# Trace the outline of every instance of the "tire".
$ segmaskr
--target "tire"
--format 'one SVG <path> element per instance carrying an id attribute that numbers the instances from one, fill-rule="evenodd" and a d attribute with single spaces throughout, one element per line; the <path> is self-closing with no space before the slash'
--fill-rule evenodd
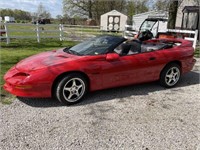
<path id="1" fill-rule="evenodd" d="M 170 88 L 175 86 L 178 82 L 181 76 L 180 66 L 179 65 L 175 63 L 170 63 L 172 64 L 168 64 L 162 71 L 160 77 L 160 84 L 165 87 Z"/>
<path id="2" fill-rule="evenodd" d="M 85 78 L 81 75 L 76 73 L 74 73 L 67 75 L 68 76 L 62 78 L 57 84 L 55 90 L 55 95 L 58 100 L 62 103 L 66 105 L 71 105 L 80 102 L 83 98 L 87 92 L 88 90 L 88 84 Z"/>

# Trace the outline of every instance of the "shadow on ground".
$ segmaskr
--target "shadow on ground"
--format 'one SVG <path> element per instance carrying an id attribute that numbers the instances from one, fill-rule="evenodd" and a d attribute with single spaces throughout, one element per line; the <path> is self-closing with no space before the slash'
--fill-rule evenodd
<path id="1" fill-rule="evenodd" d="M 166 88 L 162 87 L 157 83 L 159 82 L 151 82 L 153 83 L 148 83 L 144 84 L 127 86 L 123 87 L 108 89 L 94 92 L 90 93 L 85 97 L 83 101 L 77 104 L 73 105 L 73 107 L 94 103 L 111 100 L 117 98 L 124 98 L 129 97 L 135 95 L 148 95 L 148 94 L 153 92 L 166 90 Z M 19 100 L 28 105 L 34 107 L 57 107 L 64 106 L 57 101 L 58 100 L 52 99 L 39 99 L 33 98 L 35 99 L 25 98 L 18 98 Z M 192 85 L 199 84 L 200 73 L 198 72 L 190 72 L 184 75 L 183 75 L 179 83 L 176 87 L 172 88 L 171 90 L 177 91 L 177 88 L 184 87 Z"/>

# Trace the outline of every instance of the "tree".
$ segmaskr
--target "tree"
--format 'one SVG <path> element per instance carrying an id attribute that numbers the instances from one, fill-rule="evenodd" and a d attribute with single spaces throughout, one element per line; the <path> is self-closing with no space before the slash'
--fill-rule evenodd
<path id="1" fill-rule="evenodd" d="M 78 14 L 78 15 L 85 16 L 89 16 L 87 17 L 91 18 L 93 17 L 92 10 L 94 2 L 94 0 L 63 0 L 63 6 L 64 14 L 65 14 L 69 13 L 70 15 L 70 16 Z"/>
<path id="2" fill-rule="evenodd" d="M 157 10 L 168 11 L 169 9 L 169 2 L 171 1 L 167 0 L 157 0 L 153 6 L 153 8 Z"/>
<path id="3" fill-rule="evenodd" d="M 127 14 L 129 18 L 129 21 L 133 22 L 132 21 L 132 16 L 136 14 L 141 13 L 148 11 L 148 9 L 147 4 L 148 0 L 133 0 L 135 1 L 131 0 L 128 0 L 127 3 L 126 10 L 127 8 Z"/>
<path id="4" fill-rule="evenodd" d="M 0 9 L 1 18 L 2 16 L 4 18 L 6 16 L 11 16 L 15 18 L 15 20 L 29 20 L 30 21 L 31 20 L 31 16 L 30 12 L 25 11 L 17 9 L 11 10 L 13 9 Z"/>
<path id="5" fill-rule="evenodd" d="M 51 15 L 45 8 L 41 2 L 38 6 L 37 12 L 36 15 L 37 13 L 37 18 L 50 18 L 51 16 Z"/>
<path id="6" fill-rule="evenodd" d="M 56 19 L 60 20 L 64 17 L 62 15 L 58 15 L 57 14 Z"/>
<path id="7" fill-rule="evenodd" d="M 156 0 L 158 1 L 154 4 L 154 8 L 158 10 L 168 11 L 169 16 L 168 19 L 168 23 L 167 27 L 170 29 L 174 29 L 175 27 L 176 21 L 177 11 L 179 6 L 182 2 L 184 0 Z M 195 0 L 197 1 L 199 0 Z"/>
<path id="8" fill-rule="evenodd" d="M 170 29 L 174 29 L 175 28 L 176 20 L 177 13 L 179 2 L 178 0 L 171 0 L 169 4 L 169 12 L 168 10 L 169 14 L 168 23 L 167 28 Z"/>
<path id="9" fill-rule="evenodd" d="M 108 1 L 102 0 L 63 0 L 63 6 L 64 14 L 70 14 L 70 16 L 74 16 L 77 15 L 87 17 L 91 19 L 95 19 L 98 23 L 101 15 L 104 13 L 105 13 L 114 9 L 123 12 L 125 12 L 126 0 L 106 0 Z"/>

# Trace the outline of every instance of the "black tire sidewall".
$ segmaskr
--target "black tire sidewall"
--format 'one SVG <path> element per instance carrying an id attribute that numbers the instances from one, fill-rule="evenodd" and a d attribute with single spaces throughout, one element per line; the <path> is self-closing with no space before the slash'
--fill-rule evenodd
<path id="1" fill-rule="evenodd" d="M 66 105 L 71 105 L 77 103 L 81 101 L 88 91 L 88 84 L 85 78 L 81 75 L 76 73 L 71 73 L 73 74 L 70 74 L 62 78 L 58 83 L 55 89 L 55 95 L 58 100 L 62 103 Z M 73 102 L 67 101 L 64 97 L 63 93 L 63 89 L 66 83 L 71 79 L 73 78 L 78 78 L 82 80 L 84 82 L 85 86 L 85 90 L 83 94 L 77 101 Z"/>
<path id="2" fill-rule="evenodd" d="M 170 88 L 176 86 L 180 79 L 181 75 L 181 69 L 179 65 L 175 63 L 170 63 L 172 64 L 168 64 L 162 71 L 160 77 L 160 84 L 165 87 Z M 178 80 L 175 84 L 171 86 L 166 83 L 165 81 L 166 75 L 170 68 L 171 69 L 173 67 L 175 67 L 179 69 L 179 71 L 180 75 Z"/>

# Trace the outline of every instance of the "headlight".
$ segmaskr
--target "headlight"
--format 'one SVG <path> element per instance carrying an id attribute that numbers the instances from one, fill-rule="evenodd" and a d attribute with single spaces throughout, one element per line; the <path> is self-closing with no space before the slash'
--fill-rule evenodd
<path id="1" fill-rule="evenodd" d="M 16 73 L 16 74 L 12 76 L 14 77 L 21 76 L 25 77 L 29 76 L 29 74 L 21 72 L 18 73 Z"/>

